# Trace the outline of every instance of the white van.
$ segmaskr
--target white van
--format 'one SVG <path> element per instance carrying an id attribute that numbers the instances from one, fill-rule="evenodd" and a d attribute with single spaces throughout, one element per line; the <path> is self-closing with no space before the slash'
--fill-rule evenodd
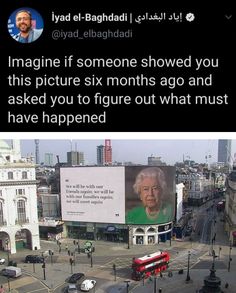
<path id="1" fill-rule="evenodd" d="M 16 278 L 22 275 L 22 273 L 21 268 L 12 266 L 9 266 L 5 268 L 2 271 L 2 275 Z"/>

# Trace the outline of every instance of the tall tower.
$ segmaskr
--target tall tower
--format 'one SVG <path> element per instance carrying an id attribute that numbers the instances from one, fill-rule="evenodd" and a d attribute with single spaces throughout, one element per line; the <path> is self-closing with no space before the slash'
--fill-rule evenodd
<path id="1" fill-rule="evenodd" d="M 231 156 L 231 140 L 218 140 L 218 162 L 222 162 L 226 164 L 230 164 Z"/>
<path id="2" fill-rule="evenodd" d="M 111 141 L 110 139 L 106 139 L 105 142 L 105 146 L 104 155 L 105 159 L 104 161 L 105 165 L 111 165 L 112 163 L 112 152 Z"/>
<path id="3" fill-rule="evenodd" d="M 35 139 L 35 152 L 36 164 L 40 164 L 39 151 L 39 140 L 37 139 Z"/>
<path id="4" fill-rule="evenodd" d="M 53 166 L 54 165 L 53 162 L 53 154 L 51 153 L 45 153 L 44 165 L 45 164 L 47 166 Z"/>
<path id="5" fill-rule="evenodd" d="M 101 166 L 102 165 L 104 164 L 104 147 L 103 145 L 99 145 L 98 147 L 97 145 L 97 165 Z"/>

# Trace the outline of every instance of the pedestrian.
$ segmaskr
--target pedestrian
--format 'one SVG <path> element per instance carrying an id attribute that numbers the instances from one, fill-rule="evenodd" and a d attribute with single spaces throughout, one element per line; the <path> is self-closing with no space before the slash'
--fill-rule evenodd
<path id="1" fill-rule="evenodd" d="M 225 287 L 226 289 L 230 286 L 229 285 L 226 281 Z"/>
<path id="2" fill-rule="evenodd" d="M 70 250 L 68 250 L 68 254 L 70 257 Z"/>
<path id="3" fill-rule="evenodd" d="M 0 288 L 0 293 L 5 293 L 5 288 L 4 290 L 3 285 L 1 285 Z"/>

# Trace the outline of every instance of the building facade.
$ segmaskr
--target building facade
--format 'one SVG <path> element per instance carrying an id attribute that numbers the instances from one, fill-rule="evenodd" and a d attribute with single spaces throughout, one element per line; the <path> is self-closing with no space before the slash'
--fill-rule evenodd
<path id="1" fill-rule="evenodd" d="M 53 154 L 51 153 L 45 153 L 44 165 L 49 166 L 53 166 L 54 165 L 53 160 Z"/>
<path id="2" fill-rule="evenodd" d="M 104 156 L 104 164 L 107 165 L 112 165 L 112 151 L 111 140 L 107 139 L 105 141 Z"/>
<path id="3" fill-rule="evenodd" d="M 157 157 L 152 156 L 148 157 L 148 165 L 153 166 L 162 166 L 166 165 L 165 163 L 161 161 L 161 157 Z"/>
<path id="4" fill-rule="evenodd" d="M 111 140 L 107 139 L 105 141 L 105 145 L 101 145 L 97 146 L 97 165 L 101 166 L 105 165 L 107 166 L 112 165 L 112 151 Z"/>
<path id="5" fill-rule="evenodd" d="M 18 248 L 24 247 L 33 250 L 40 249 L 39 232 L 37 209 L 36 178 L 35 180 L 35 165 L 31 162 L 20 158 L 20 146 L 19 141 L 14 141 L 11 148 L 5 141 L 0 140 L 0 250 L 8 251 L 11 253 L 15 253 Z"/>
<path id="6" fill-rule="evenodd" d="M 229 238 L 230 243 L 236 246 L 236 169 L 229 174 L 229 175 L 227 179 L 226 199 L 225 208 L 225 216 L 226 220 L 225 224 L 225 228 Z"/>
<path id="7" fill-rule="evenodd" d="M 221 162 L 225 164 L 230 164 L 231 154 L 231 140 L 219 140 L 218 143 L 218 162 Z"/>
<path id="8" fill-rule="evenodd" d="M 104 163 L 104 145 L 101 145 L 97 146 L 97 165 L 102 166 Z"/>
<path id="9" fill-rule="evenodd" d="M 213 198 L 214 190 L 214 181 L 212 177 L 206 178 L 205 174 L 194 173 L 191 173 L 187 174 L 179 174 L 177 180 L 178 183 L 182 183 L 184 184 L 186 188 L 188 204 L 191 205 L 200 205 L 212 198 Z"/>
<path id="10" fill-rule="evenodd" d="M 80 165 L 84 165 L 84 154 L 83 152 L 73 151 L 69 151 L 71 152 L 67 152 L 67 163 L 72 166 L 75 165 L 75 166 L 78 165 L 78 166 Z"/>

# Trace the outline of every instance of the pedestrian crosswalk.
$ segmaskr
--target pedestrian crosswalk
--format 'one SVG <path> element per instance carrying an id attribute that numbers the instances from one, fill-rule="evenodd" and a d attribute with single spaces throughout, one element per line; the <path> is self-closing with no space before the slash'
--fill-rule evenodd
<path id="1" fill-rule="evenodd" d="M 188 251 L 185 250 L 175 251 L 172 250 L 170 263 L 169 264 L 169 270 L 173 270 L 173 271 L 182 269 L 186 269 L 188 265 Z M 113 264 L 115 264 L 117 270 L 122 269 L 131 269 L 132 261 L 132 257 L 130 256 L 124 256 L 120 257 L 117 257 L 108 261 L 100 266 L 100 268 L 108 269 L 112 269 L 113 268 Z M 190 268 L 196 264 L 199 260 L 199 257 L 205 252 L 198 249 L 190 249 L 190 251 L 189 264 Z"/>
<path id="2" fill-rule="evenodd" d="M 113 268 L 113 264 L 117 265 L 116 266 L 116 269 L 131 268 L 132 261 L 132 257 L 128 256 L 126 257 L 120 257 L 114 258 L 114 259 L 109 261 L 103 265 L 99 266 L 102 268 Z"/>

